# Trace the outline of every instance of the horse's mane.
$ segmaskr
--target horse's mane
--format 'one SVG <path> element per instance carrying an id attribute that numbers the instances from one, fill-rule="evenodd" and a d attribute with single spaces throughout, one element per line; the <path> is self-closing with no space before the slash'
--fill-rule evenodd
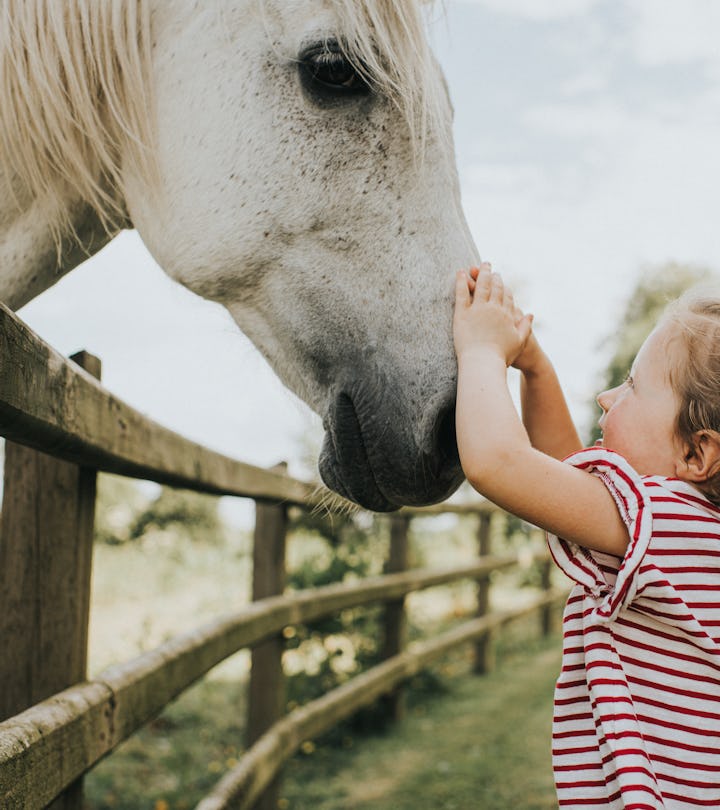
<path id="1" fill-rule="evenodd" d="M 0 9 L 0 157 L 6 161 L 5 171 L 20 178 L 23 192 L 45 200 L 55 219 L 51 224 L 58 234 L 71 229 L 70 214 L 63 202 L 68 193 L 93 207 L 107 227 L 124 213 L 113 190 L 121 187 L 120 153 L 140 171 L 152 171 L 149 65 L 150 54 L 148 1 L 142 0 L 3 0 Z"/>
<path id="2" fill-rule="evenodd" d="M 0 4 L 0 156 L 0 170 L 19 178 L 23 192 L 47 201 L 57 235 L 72 229 L 65 203 L 70 189 L 72 196 L 92 206 L 108 228 L 123 212 L 114 189 L 121 189 L 120 154 L 146 176 L 153 173 L 150 64 L 149 0 L 3 0 Z M 438 82 L 430 80 L 436 66 L 424 32 L 423 8 L 428 0 L 331 0 L 339 19 L 338 40 L 369 81 L 395 103 L 407 121 L 414 139 L 422 143 L 429 124 L 443 120 L 446 101 Z"/>
<path id="3" fill-rule="evenodd" d="M 421 151 L 426 133 L 430 129 L 443 138 L 444 133 L 435 126 L 446 119 L 447 100 L 443 86 L 438 83 L 436 75 L 436 62 L 425 33 L 424 9 L 434 6 L 433 0 L 333 0 L 333 6 L 338 12 L 340 23 L 338 39 L 347 50 L 347 54 L 361 72 L 365 72 L 371 84 L 391 100 L 401 112 L 408 124 L 412 138 Z"/>

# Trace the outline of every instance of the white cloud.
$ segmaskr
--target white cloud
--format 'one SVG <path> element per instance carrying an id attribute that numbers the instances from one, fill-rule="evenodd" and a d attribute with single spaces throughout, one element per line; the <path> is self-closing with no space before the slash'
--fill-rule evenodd
<path id="1" fill-rule="evenodd" d="M 561 84 L 560 89 L 563 96 L 568 97 L 583 96 L 589 94 L 593 94 L 607 90 L 608 86 L 608 78 L 600 68 L 602 66 L 597 66 L 594 70 L 583 72 L 568 78 L 565 82 Z"/>
<path id="2" fill-rule="evenodd" d="M 521 118 L 534 129 L 557 136 L 595 139 L 616 135 L 626 126 L 627 116 L 620 107 L 619 103 L 611 98 L 605 98 L 594 101 L 581 99 L 575 104 L 551 104 L 530 106 Z"/>
<path id="3" fill-rule="evenodd" d="M 613 4 L 601 3 L 597 0 L 452 0 L 453 3 L 476 6 L 491 12 L 538 22 L 555 22 L 565 19 L 581 17 L 595 11 L 605 16 L 612 10 L 620 10 L 629 27 L 622 34 L 627 37 L 635 57 L 643 65 L 652 66 L 690 62 L 700 60 L 716 63 L 720 73 L 720 49 L 718 45 L 718 33 L 720 29 L 720 2 L 714 0 L 617 0 Z"/>
<path id="4" fill-rule="evenodd" d="M 599 0 L 458 0 L 469 5 L 477 5 L 493 12 L 539 21 L 556 20 L 568 17 L 574 17 L 583 15 L 597 5 Z"/>
<path id="5" fill-rule="evenodd" d="M 520 161 L 474 162 L 463 171 L 464 205 L 480 252 L 518 285 L 520 303 L 535 313 L 538 333 L 555 361 L 568 390 L 574 414 L 582 425 L 588 421 L 588 403 L 597 383 L 594 370 L 603 364 L 596 347 L 610 332 L 641 268 L 673 260 L 720 269 L 720 244 L 713 213 L 720 209 L 720 153 L 716 146 L 720 138 L 720 102 L 710 91 L 695 95 L 659 97 L 646 105 L 628 105 L 610 93 L 599 97 L 575 98 L 566 103 L 526 104 L 519 120 L 525 148 Z"/>
<path id="6" fill-rule="evenodd" d="M 720 29 L 720 4 L 715 0 L 640 0 L 626 0 L 633 22 L 631 33 L 631 41 L 636 58 L 644 65 L 674 64 L 699 60 L 708 60 L 720 64 L 720 50 L 718 46 L 718 33 Z"/>

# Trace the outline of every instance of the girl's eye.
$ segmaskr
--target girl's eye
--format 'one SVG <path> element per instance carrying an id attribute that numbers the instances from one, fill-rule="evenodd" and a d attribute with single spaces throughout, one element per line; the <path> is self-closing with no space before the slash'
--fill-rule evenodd
<path id="1" fill-rule="evenodd" d="M 625 383 L 629 388 L 634 388 L 634 380 L 632 376 L 628 374 L 626 378 Z"/>

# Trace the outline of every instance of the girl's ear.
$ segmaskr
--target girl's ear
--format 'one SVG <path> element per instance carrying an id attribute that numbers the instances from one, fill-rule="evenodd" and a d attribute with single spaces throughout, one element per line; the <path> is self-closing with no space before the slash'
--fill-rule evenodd
<path id="1" fill-rule="evenodd" d="M 684 460 L 676 465 L 676 477 L 686 481 L 699 483 L 707 481 L 720 472 L 720 434 L 710 430 L 703 430 L 695 433 L 691 445 L 686 445 Z"/>

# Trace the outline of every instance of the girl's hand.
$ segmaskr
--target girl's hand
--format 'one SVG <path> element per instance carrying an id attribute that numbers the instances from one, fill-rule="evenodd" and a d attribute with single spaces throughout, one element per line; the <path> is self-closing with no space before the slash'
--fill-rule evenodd
<path id="1" fill-rule="evenodd" d="M 523 347 L 513 362 L 512 366 L 524 373 L 533 373 L 542 362 L 544 355 L 543 351 L 538 342 L 534 332 L 532 329 Z M 480 273 L 480 267 L 471 267 L 468 272 L 468 277 L 467 281 L 470 292 L 474 293 L 477 279 Z M 523 311 L 515 304 L 514 314 L 515 324 L 518 327 L 524 316 Z M 491 269 L 490 263 L 483 263 L 482 266 Z"/>
<path id="2" fill-rule="evenodd" d="M 545 359 L 544 353 L 537 340 L 534 331 L 531 331 L 529 336 L 519 354 L 512 363 L 513 367 L 526 374 L 531 374 L 536 372 Z M 476 267 L 472 267 L 469 271 L 468 286 L 472 294 L 474 291 L 480 268 Z M 516 304 L 514 311 L 516 327 L 525 315 L 522 311 Z"/>
<path id="3" fill-rule="evenodd" d="M 532 374 L 536 372 L 545 358 L 544 353 L 533 332 L 531 331 L 522 349 L 512 362 L 512 366 L 520 371 L 524 374 Z M 522 312 L 518 309 L 518 319 L 522 317 Z"/>
<path id="4" fill-rule="evenodd" d="M 532 316 L 522 314 L 515 304 L 510 290 L 505 288 L 500 276 L 491 272 L 490 265 L 484 262 L 479 268 L 472 268 L 469 275 L 462 271 L 458 272 L 456 280 L 456 295 L 454 321 L 454 336 L 456 352 L 459 356 L 470 349 L 481 348 L 496 352 L 508 366 L 522 355 L 531 333 Z"/>

